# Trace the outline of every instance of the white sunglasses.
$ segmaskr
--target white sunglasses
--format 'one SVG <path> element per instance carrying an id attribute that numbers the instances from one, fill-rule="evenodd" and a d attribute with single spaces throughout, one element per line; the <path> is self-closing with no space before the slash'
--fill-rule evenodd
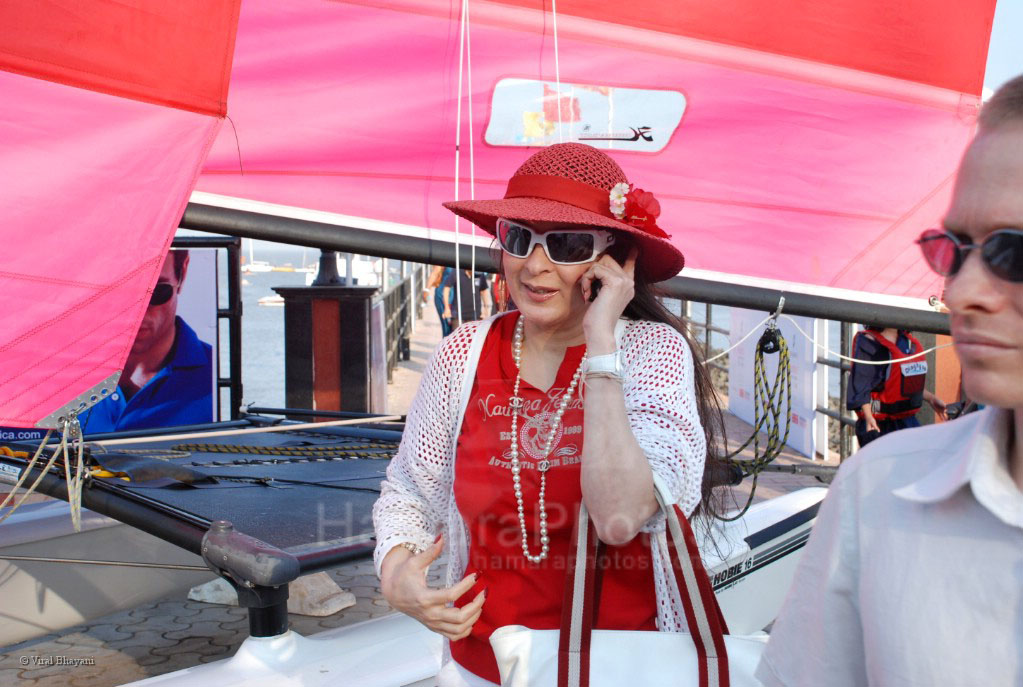
<path id="1" fill-rule="evenodd" d="M 547 257 L 553 263 L 563 265 L 572 265 L 590 262 L 597 259 L 615 240 L 613 233 L 609 231 L 596 229 L 569 229 L 553 230 L 542 233 L 526 225 L 500 217 L 496 223 L 497 238 L 503 250 L 514 257 L 525 258 L 529 256 L 537 244 L 542 246 Z"/>

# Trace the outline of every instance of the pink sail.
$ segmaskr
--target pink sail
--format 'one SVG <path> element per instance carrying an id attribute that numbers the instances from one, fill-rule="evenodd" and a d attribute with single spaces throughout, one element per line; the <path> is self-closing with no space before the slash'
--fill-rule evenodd
<path id="1" fill-rule="evenodd" d="M 473 142 L 475 197 L 502 197 L 505 181 L 532 150 L 488 141 L 495 118 L 533 117 L 527 128 L 550 135 L 531 139 L 534 146 L 562 140 L 554 131 L 577 135 L 594 92 L 681 93 L 686 105 L 678 128 L 654 130 L 651 152 L 611 150 L 637 185 L 656 194 L 662 205 L 662 224 L 686 254 L 688 267 L 717 273 L 911 297 L 938 295 L 940 284 L 920 259 L 912 239 L 938 221 L 948 202 L 952 174 L 973 129 L 994 3 L 924 3 L 844 2 L 836 3 L 782 2 L 769 17 L 746 0 L 712 4 L 689 2 L 558 3 L 561 103 L 557 102 L 551 16 L 524 2 L 471 3 L 471 140 L 468 98 L 461 103 L 459 198 L 470 197 L 469 150 Z M 439 204 L 455 197 L 455 134 L 458 112 L 459 7 L 445 2 L 316 2 L 293 0 L 271 5 L 249 3 L 242 8 L 230 103 L 232 125 L 223 129 L 196 188 L 210 193 L 451 231 L 455 221 Z M 508 80 L 534 80 L 536 103 L 513 103 L 519 114 L 503 112 L 495 92 Z M 616 102 L 616 128 L 642 127 L 647 119 L 624 120 L 622 103 Z"/>
<path id="2" fill-rule="evenodd" d="M 122 367 L 146 307 L 174 231 L 199 170 L 202 154 L 218 131 L 220 119 L 0 72 L 0 90 L 7 94 L 6 123 L 0 127 L 0 175 L 5 181 L 2 204 L 5 252 L 0 262 L 0 291 L 3 295 L 4 326 L 0 332 L 0 425 L 30 427 L 63 403 L 96 386 Z"/>
<path id="3" fill-rule="evenodd" d="M 577 139 L 608 147 L 635 183 L 660 199 L 663 225 L 687 256 L 687 270 L 737 281 L 756 279 L 920 298 L 938 293 L 940 285 L 918 257 L 912 239 L 939 219 L 947 204 L 953 172 L 973 129 L 995 1 L 923 0 L 778 0 L 766 11 L 761 0 L 644 0 L 632 3 L 585 0 L 559 1 L 557 70 L 552 15 L 532 0 L 471 1 L 466 34 L 472 55 L 461 51 L 460 3 L 437 0 L 278 0 L 274 2 L 129 0 L 91 3 L 87 13 L 74 0 L 6 0 L 0 11 L 0 81 L 5 110 L 0 120 L 1 244 L 0 425 L 31 426 L 86 394 L 121 368 L 191 187 L 213 194 L 428 228 L 444 237 L 456 224 L 439 203 L 457 197 L 502 197 L 506 180 L 536 146 Z"/>
<path id="4" fill-rule="evenodd" d="M 100 385 L 122 369 L 176 227 L 224 113 L 238 3 L 175 2 L 94 3 L 83 13 L 80 2 L 9 0 L 0 9 L 0 90 L 5 100 L 0 125 L 0 214 L 4 219 L 0 234 L 0 304 L 0 427 L 56 426 L 57 415 L 88 405 Z"/>

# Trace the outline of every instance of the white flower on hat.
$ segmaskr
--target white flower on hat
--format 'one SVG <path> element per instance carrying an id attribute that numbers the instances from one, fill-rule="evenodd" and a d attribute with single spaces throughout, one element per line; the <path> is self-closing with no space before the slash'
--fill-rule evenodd
<path id="1" fill-rule="evenodd" d="M 611 214 L 619 220 L 623 220 L 625 215 L 626 195 L 630 190 L 630 184 L 625 182 L 621 182 L 612 187 L 609 193 L 609 205 Z"/>

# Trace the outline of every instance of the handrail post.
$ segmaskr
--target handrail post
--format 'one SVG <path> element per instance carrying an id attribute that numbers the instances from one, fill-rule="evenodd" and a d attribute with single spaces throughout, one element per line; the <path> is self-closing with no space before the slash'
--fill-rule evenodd
<path id="1" fill-rule="evenodd" d="M 851 439 L 849 429 L 844 423 L 839 423 L 840 463 L 844 461 L 851 453 Z M 851 333 L 852 325 L 847 322 L 840 322 L 840 350 L 844 356 L 851 357 Z M 840 376 L 839 413 L 844 414 L 845 410 L 849 379 L 850 371 L 840 368 L 839 372 Z"/>
<path id="2" fill-rule="evenodd" d="M 705 307 L 705 318 L 704 341 L 704 354 L 705 358 L 709 358 L 711 354 L 711 343 L 712 311 L 712 304 L 706 302 Z"/>

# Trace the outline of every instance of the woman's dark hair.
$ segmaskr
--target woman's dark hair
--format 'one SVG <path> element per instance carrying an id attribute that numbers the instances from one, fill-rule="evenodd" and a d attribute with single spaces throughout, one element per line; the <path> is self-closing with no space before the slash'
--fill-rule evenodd
<path id="1" fill-rule="evenodd" d="M 693 357 L 694 367 L 694 382 L 699 416 L 706 440 L 707 452 L 704 471 L 701 484 L 701 500 L 695 514 L 709 518 L 722 514 L 728 504 L 726 489 L 714 490 L 729 483 L 730 465 L 722 457 L 719 446 L 723 444 L 725 435 L 722 411 L 708 368 L 704 363 L 704 354 L 694 341 L 684 322 L 665 307 L 662 300 L 665 295 L 648 282 L 641 272 L 637 269 L 633 298 L 622 313 L 625 318 L 633 320 L 645 320 L 667 324 L 679 332 L 688 345 Z M 616 242 L 607 252 L 622 265 L 633 243 L 617 231 Z"/>

